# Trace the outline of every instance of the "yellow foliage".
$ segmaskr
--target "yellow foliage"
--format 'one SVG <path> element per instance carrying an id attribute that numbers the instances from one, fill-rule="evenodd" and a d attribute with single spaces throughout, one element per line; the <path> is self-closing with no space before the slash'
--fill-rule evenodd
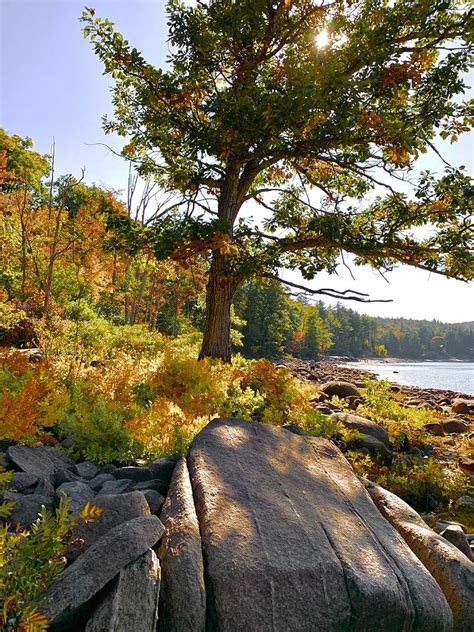
<path id="1" fill-rule="evenodd" d="M 90 522 L 98 518 L 103 514 L 104 510 L 98 506 L 92 505 L 88 501 L 85 505 L 80 513 L 80 519 L 84 522 Z"/>

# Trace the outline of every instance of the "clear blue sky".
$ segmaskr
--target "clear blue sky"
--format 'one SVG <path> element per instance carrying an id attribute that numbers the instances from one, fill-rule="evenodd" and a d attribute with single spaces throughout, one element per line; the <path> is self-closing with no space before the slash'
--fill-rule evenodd
<path id="1" fill-rule="evenodd" d="M 80 174 L 81 167 L 86 167 L 86 180 L 117 189 L 125 189 L 127 179 L 127 166 L 102 146 L 90 146 L 94 143 L 106 143 L 118 149 L 121 145 L 120 141 L 104 134 L 101 128 L 101 115 L 112 112 L 108 78 L 102 75 L 102 68 L 89 43 L 82 38 L 80 18 L 85 2 L 74 0 L 0 0 L 0 125 L 9 132 L 31 137 L 38 152 L 47 153 L 55 136 L 57 173 Z M 402 267 L 389 276 L 390 286 L 376 273 L 367 268 L 355 268 L 355 283 L 344 269 L 340 279 L 323 275 L 313 282 L 313 287 L 333 287 L 344 289 L 349 286 L 377 297 L 393 298 L 394 302 L 388 305 L 367 305 L 346 304 L 364 313 L 445 320 L 451 322 L 474 320 L 474 294 L 471 286 Z M 164 0 L 86 0 L 86 5 L 95 7 L 97 15 L 111 19 L 128 40 L 143 52 L 148 60 L 160 66 L 165 63 L 167 52 L 167 35 Z M 455 146 L 443 145 L 444 154 L 454 164 L 465 164 L 472 174 L 474 170 L 474 149 L 472 133 Z M 437 163 L 430 161 L 424 167 L 437 168 Z"/>

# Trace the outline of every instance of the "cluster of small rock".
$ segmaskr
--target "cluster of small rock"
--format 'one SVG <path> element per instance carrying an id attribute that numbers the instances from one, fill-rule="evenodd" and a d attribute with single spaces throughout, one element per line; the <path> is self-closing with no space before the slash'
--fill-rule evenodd
<path id="1" fill-rule="evenodd" d="M 88 502 L 104 510 L 99 517 L 89 522 L 80 521 L 73 531 L 72 540 L 81 544 L 68 553 L 68 566 L 39 605 L 50 621 L 53 630 L 86 630 L 90 632 L 128 630 L 148 632 L 156 629 L 158 614 L 158 602 L 161 572 L 158 557 L 153 549 L 162 537 L 164 529 L 159 517 L 178 456 L 171 456 L 156 461 L 145 467 L 134 466 L 118 467 L 111 464 L 102 466 L 89 461 L 75 463 L 66 452 L 50 446 L 31 447 L 22 445 L 10 445 L 1 457 L 2 465 L 13 471 L 10 491 L 0 494 L 0 501 L 11 500 L 16 502 L 8 522 L 27 528 L 35 521 L 42 506 L 53 512 L 63 494 L 70 498 L 70 510 L 78 514 Z"/>

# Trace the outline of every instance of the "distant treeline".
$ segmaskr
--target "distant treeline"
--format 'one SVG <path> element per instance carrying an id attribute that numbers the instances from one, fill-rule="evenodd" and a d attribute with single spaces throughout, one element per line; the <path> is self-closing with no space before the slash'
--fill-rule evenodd
<path id="1" fill-rule="evenodd" d="M 274 356 L 290 353 L 306 359 L 328 354 L 361 358 L 374 356 L 383 357 L 387 356 L 417 359 L 455 359 L 474 360 L 474 323 L 448 324 L 434 321 L 404 319 L 376 318 L 360 314 L 339 304 L 334 307 L 329 307 L 320 302 L 310 306 L 301 299 L 295 300 L 277 282 L 248 283 L 242 288 L 237 298 L 235 309 L 237 317 L 246 322 L 242 327 L 243 354 L 251 357 Z"/>

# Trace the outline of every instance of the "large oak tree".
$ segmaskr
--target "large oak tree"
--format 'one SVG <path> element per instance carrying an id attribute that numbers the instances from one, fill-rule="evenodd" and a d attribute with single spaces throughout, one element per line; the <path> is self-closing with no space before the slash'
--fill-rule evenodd
<path id="1" fill-rule="evenodd" d="M 420 154 L 435 153 L 438 135 L 453 142 L 472 125 L 474 104 L 462 101 L 465 74 L 473 62 L 473 11 L 468 2 L 442 0 L 198 0 L 190 6 L 179 0 L 169 0 L 167 7 L 170 52 L 166 68 L 155 68 L 115 30 L 110 20 L 97 18 L 92 8 L 83 13 L 84 35 L 89 37 L 108 74 L 113 77 L 114 119 L 104 121 L 105 130 L 127 138 L 123 154 L 134 160 L 141 175 L 156 178 L 164 189 L 175 196 L 172 204 L 145 233 L 157 256 L 185 258 L 199 251 L 210 256 L 206 324 L 201 355 L 230 360 L 230 310 L 234 294 L 245 279 L 254 276 L 277 278 L 280 268 L 298 269 L 307 280 L 322 270 L 334 271 L 344 251 L 375 267 L 388 270 L 399 262 L 462 280 L 473 277 L 472 230 L 473 186 L 465 171 L 447 166 L 442 174 L 418 173 L 413 166 Z M 364 293 L 318 289 L 318 293 L 366 301 Z M 116 227 L 141 233 L 137 227 L 126 227 L 121 219 Z M 250 206 L 255 220 L 245 211 Z"/>

